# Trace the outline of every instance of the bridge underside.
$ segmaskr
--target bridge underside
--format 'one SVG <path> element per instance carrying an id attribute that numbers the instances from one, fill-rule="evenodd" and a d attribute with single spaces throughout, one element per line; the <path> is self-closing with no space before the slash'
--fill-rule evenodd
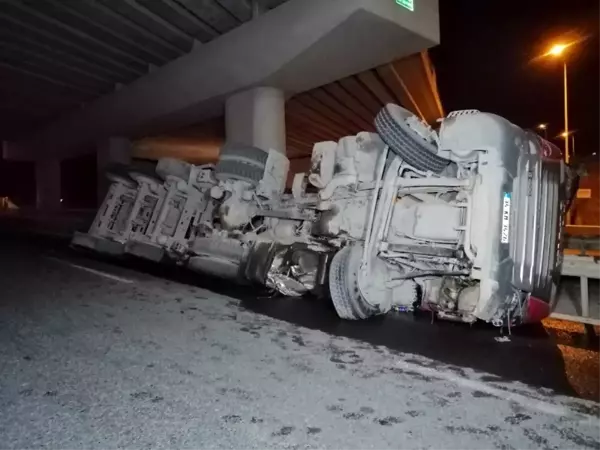
<path id="1" fill-rule="evenodd" d="M 0 2 L 0 78 L 8 81 L 0 91 L 8 100 L 6 108 L 47 111 L 47 92 L 58 102 L 52 114 L 16 126 L 0 127 L 4 160 L 34 162 L 38 208 L 60 209 L 62 172 L 70 160 L 93 154 L 98 175 L 110 164 L 172 156 L 198 163 L 215 161 L 223 140 L 281 151 L 292 160 L 291 173 L 304 170 L 314 142 L 335 139 L 373 128 L 373 117 L 386 102 L 400 103 L 431 123 L 443 115 L 433 71 L 425 50 L 439 43 L 438 0 L 423 0 L 407 5 L 388 0 L 297 0 L 126 0 L 115 2 L 104 0 L 97 2 Z M 241 4 L 262 6 L 262 11 L 240 10 Z"/>

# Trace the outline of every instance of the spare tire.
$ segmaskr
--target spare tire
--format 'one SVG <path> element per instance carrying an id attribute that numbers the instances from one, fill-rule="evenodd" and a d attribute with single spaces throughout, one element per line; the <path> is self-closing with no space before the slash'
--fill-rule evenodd
<path id="1" fill-rule="evenodd" d="M 421 136 L 409 126 L 406 120 L 411 117 L 416 117 L 410 111 L 395 104 L 390 103 L 380 110 L 375 119 L 375 126 L 377 131 L 384 142 L 388 145 L 391 150 L 416 169 L 423 171 L 429 171 L 438 174 L 442 173 L 447 166 L 452 162 L 448 159 L 438 156 L 436 146 Z"/>
<path id="2" fill-rule="evenodd" d="M 187 182 L 189 179 L 192 165 L 184 161 L 172 158 L 161 158 L 158 162 L 156 168 L 156 173 L 161 179 L 166 181 L 168 177 L 174 177 L 183 180 Z"/>
<path id="3" fill-rule="evenodd" d="M 235 180 L 244 181 L 256 186 L 263 177 L 268 157 L 268 152 L 260 148 L 247 145 L 233 144 L 225 144 L 220 151 L 219 160 L 215 168 L 215 177 L 219 180 Z"/>

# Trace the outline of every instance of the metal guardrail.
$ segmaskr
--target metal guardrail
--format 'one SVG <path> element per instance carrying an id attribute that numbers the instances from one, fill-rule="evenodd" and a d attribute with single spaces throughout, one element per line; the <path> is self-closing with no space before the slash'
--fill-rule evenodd
<path id="1" fill-rule="evenodd" d="M 566 246 L 562 272 L 563 276 L 579 279 L 579 300 L 575 307 L 576 314 L 567 314 L 559 312 L 553 313 L 551 317 L 564 320 L 600 326 L 600 317 L 591 317 L 589 291 L 589 279 L 600 279 L 600 265 L 598 261 L 600 254 L 600 226 L 594 225 L 567 225 L 566 230 Z M 560 303 L 557 306 L 558 310 L 564 304 Z M 591 301 L 600 302 L 599 298 Z M 568 301 L 567 296 L 561 300 Z M 597 310 L 596 316 L 600 314 Z"/>
<path id="2" fill-rule="evenodd" d="M 581 256 L 600 256 L 600 226 L 575 225 L 571 225 L 566 228 L 566 240 L 565 244 L 567 254 L 577 254 Z"/>
<path id="3" fill-rule="evenodd" d="M 600 317 L 591 317 L 590 310 L 589 287 L 589 279 L 600 279 L 600 266 L 598 257 L 573 255 L 566 254 L 563 261 L 562 274 L 564 276 L 578 278 L 580 286 L 579 293 L 580 293 L 579 304 L 575 308 L 578 315 L 567 314 L 555 312 L 550 317 L 559 319 L 600 326 Z M 595 299 L 596 301 L 600 301 L 600 299 Z"/>

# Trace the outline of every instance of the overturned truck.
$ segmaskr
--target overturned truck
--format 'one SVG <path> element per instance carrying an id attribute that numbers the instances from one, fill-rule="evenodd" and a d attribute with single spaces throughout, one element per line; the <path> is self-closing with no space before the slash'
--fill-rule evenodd
<path id="1" fill-rule="evenodd" d="M 393 310 L 405 311 L 426 310 L 440 318 L 470 323 L 480 319 L 501 327 L 540 320 L 550 313 L 560 273 L 563 220 L 571 194 L 572 174 L 550 143 L 496 115 L 470 110 L 453 112 L 440 121 L 435 130 L 402 107 L 388 103 L 375 118 L 376 133 L 363 132 L 337 141 L 314 144 L 310 173 L 296 173 L 290 193 L 284 190 L 290 163 L 282 153 L 231 143 L 224 146 L 215 165 L 194 166 L 174 159 L 159 160 L 155 176 L 133 172 L 126 175 L 109 174 L 112 184 L 88 233 L 76 233 L 72 244 L 108 254 L 129 254 L 156 261 L 171 260 L 192 271 L 243 283 L 264 285 L 289 297 L 318 292 L 329 296 L 341 319 L 363 319 Z"/>

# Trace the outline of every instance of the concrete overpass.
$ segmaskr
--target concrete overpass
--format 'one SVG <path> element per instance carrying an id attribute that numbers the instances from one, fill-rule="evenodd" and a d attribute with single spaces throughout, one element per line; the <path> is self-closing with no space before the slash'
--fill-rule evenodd
<path id="1" fill-rule="evenodd" d="M 169 154 L 197 162 L 215 160 L 220 143 L 226 139 L 286 152 L 296 170 L 302 170 L 313 143 L 373 128 L 372 119 L 379 107 L 389 101 L 399 102 L 431 122 L 443 114 L 435 82 L 435 76 L 425 50 L 440 42 L 437 0 L 404 1 L 384 0 L 252 0 L 99 0 L 26 2 L 14 0 L 0 3 L 0 71 L 3 119 L 4 159 L 35 162 L 39 209 L 58 209 L 60 193 L 60 160 L 96 151 L 99 171 L 112 162 L 128 162 L 132 156 L 152 159 Z"/>

